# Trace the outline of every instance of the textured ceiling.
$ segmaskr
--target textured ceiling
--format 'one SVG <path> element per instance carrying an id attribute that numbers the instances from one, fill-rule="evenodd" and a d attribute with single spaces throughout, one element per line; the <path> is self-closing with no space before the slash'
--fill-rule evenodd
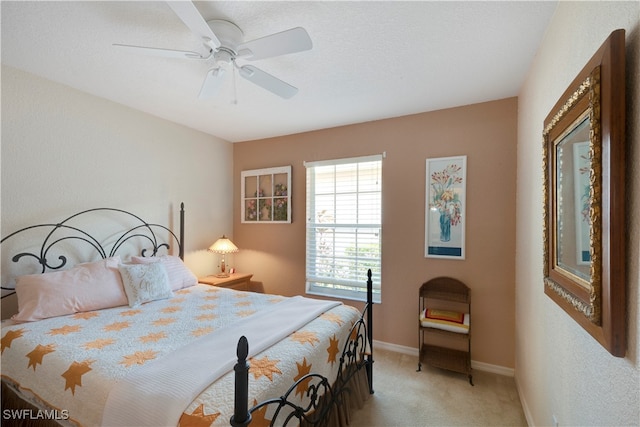
<path id="1" fill-rule="evenodd" d="M 112 43 L 118 43 L 183 50 L 202 50 L 200 42 L 164 2 L 101 2 L 97 1 L 51 2 L 1 1 L 2 63 L 199 130 L 232 142 L 258 139 L 405 115 L 516 96 L 525 78 L 556 5 L 555 1 L 428 2 L 372 1 L 347 2 L 341 1 L 234 1 L 194 2 L 205 19 L 227 19 L 243 29 L 245 41 L 298 26 L 305 27 L 313 42 L 312 50 L 250 63 L 300 89 L 292 99 L 284 100 L 241 78 L 228 78 L 219 94 L 214 99 L 198 100 L 198 93 L 211 62 L 137 55 L 114 48 Z"/>

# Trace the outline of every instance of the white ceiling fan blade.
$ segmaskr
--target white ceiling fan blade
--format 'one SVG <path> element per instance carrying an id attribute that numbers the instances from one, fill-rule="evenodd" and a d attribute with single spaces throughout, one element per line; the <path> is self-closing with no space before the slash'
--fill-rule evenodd
<path id="1" fill-rule="evenodd" d="M 128 51 L 132 53 L 149 55 L 151 56 L 171 58 L 186 59 L 205 59 L 208 58 L 196 52 L 175 50 L 130 45 L 118 44 L 112 44 L 116 47 Z"/>
<path id="2" fill-rule="evenodd" d="M 246 65 L 238 68 L 240 76 L 265 89 L 283 98 L 288 99 L 294 96 L 298 92 L 297 88 L 251 65 Z"/>
<path id="3" fill-rule="evenodd" d="M 216 95 L 220 89 L 224 80 L 225 69 L 221 68 L 213 68 L 208 71 L 198 96 L 199 99 L 207 99 L 212 97 Z"/>
<path id="4" fill-rule="evenodd" d="M 297 27 L 244 43 L 238 46 L 238 57 L 249 60 L 256 60 L 308 50 L 312 49 L 312 42 L 308 34 L 304 28 Z"/>
<path id="5" fill-rule="evenodd" d="M 213 50 L 217 49 L 221 44 L 217 37 L 213 32 L 205 20 L 195 6 L 191 1 L 167 1 L 166 3 L 194 34 L 201 38 L 205 44 L 206 44 Z"/>

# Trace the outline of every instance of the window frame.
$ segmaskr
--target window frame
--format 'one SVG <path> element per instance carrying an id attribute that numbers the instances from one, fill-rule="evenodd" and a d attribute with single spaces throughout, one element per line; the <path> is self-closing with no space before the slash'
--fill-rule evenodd
<path id="1" fill-rule="evenodd" d="M 382 229 L 382 177 L 383 155 L 364 156 L 309 162 L 305 162 L 306 172 L 306 193 L 305 256 L 305 286 L 307 294 L 361 301 L 366 301 L 366 272 L 371 267 L 373 286 L 373 300 L 377 303 L 381 303 Z M 318 195 L 316 191 L 316 168 L 329 166 L 336 167 L 353 165 L 356 176 L 356 190 L 347 192 L 358 200 L 364 195 L 374 200 L 373 222 L 361 222 L 357 214 L 355 222 L 341 222 L 333 216 L 333 222 L 327 223 L 316 220 L 315 207 L 318 202 Z M 377 168 L 375 185 L 376 189 L 363 190 L 362 178 L 358 169 L 362 164 L 379 162 L 370 169 Z M 333 242 L 328 256 L 323 257 L 314 252 L 318 249 L 317 228 L 329 229 Z M 317 275 L 322 259 L 332 261 L 333 272 L 329 275 Z M 343 236 L 353 234 L 352 238 L 344 241 L 351 245 L 342 248 L 343 254 L 335 255 L 341 249 L 335 244 L 337 236 Z M 335 203 L 342 193 L 337 190 L 335 168 L 333 173 L 334 191 L 321 193 L 321 197 L 333 196 Z M 375 256 L 371 257 L 371 251 L 365 250 L 354 256 L 344 254 L 349 250 L 359 251 L 359 245 L 373 246 Z M 351 273 L 348 279 L 341 279 L 339 271 Z M 336 260 L 350 265 L 341 269 Z M 333 214 L 339 214 L 340 209 L 335 204 Z M 361 270 L 359 265 L 364 266 Z"/>

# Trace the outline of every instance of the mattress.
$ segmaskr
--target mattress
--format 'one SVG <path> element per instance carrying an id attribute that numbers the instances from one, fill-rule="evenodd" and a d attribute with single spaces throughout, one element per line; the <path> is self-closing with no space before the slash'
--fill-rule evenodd
<path id="1" fill-rule="evenodd" d="M 117 385 L 147 366 L 181 354 L 181 349 L 194 344 L 220 330 L 232 330 L 249 318 L 270 309 L 278 316 L 277 306 L 288 298 L 279 296 L 237 291 L 206 285 L 197 285 L 174 292 L 171 298 L 150 302 L 134 308 L 123 306 L 16 324 L 11 321 L 1 322 L 2 379 L 57 417 L 62 424 L 89 426 L 102 425 L 106 404 Z M 249 361 L 249 404 L 284 394 L 297 379 L 310 372 L 317 373 L 331 379 L 336 377 L 342 348 L 349 336 L 351 327 L 361 315 L 354 307 L 339 304 L 311 320 L 292 333 L 252 357 Z M 233 411 L 234 373 L 231 369 L 196 393 L 196 397 L 179 414 L 179 425 L 228 425 Z M 269 412 L 254 414 L 254 418 L 270 418 Z M 304 398 L 304 389 L 295 391 L 301 402 Z M 235 345 L 228 348 L 231 357 L 235 357 Z M 237 330 L 238 339 L 243 333 Z"/>

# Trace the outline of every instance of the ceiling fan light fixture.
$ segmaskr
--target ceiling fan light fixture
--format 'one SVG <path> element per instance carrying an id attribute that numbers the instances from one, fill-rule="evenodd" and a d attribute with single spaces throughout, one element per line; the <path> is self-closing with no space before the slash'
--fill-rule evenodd
<path id="1" fill-rule="evenodd" d="M 200 92 L 198 96 L 199 99 L 207 99 L 212 97 L 216 95 L 219 91 L 224 81 L 224 75 L 226 70 L 218 67 L 209 70 L 202 85 Z"/>
<path id="2" fill-rule="evenodd" d="M 222 85 L 223 76 L 232 63 L 238 70 L 238 74 L 252 83 L 285 99 L 291 98 L 298 92 L 297 88 L 262 70 L 250 65 L 239 67 L 235 63 L 237 58 L 252 61 L 309 50 L 314 46 L 305 28 L 297 27 L 248 41 L 244 41 L 244 33 L 235 23 L 221 19 L 206 20 L 191 1 L 167 1 L 168 5 L 183 22 L 201 41 L 208 53 L 202 54 L 196 52 L 116 44 L 117 47 L 150 55 L 174 58 L 208 60 L 212 58 L 216 63 L 207 73 L 199 95 L 200 99 L 208 98 L 216 94 Z"/>

